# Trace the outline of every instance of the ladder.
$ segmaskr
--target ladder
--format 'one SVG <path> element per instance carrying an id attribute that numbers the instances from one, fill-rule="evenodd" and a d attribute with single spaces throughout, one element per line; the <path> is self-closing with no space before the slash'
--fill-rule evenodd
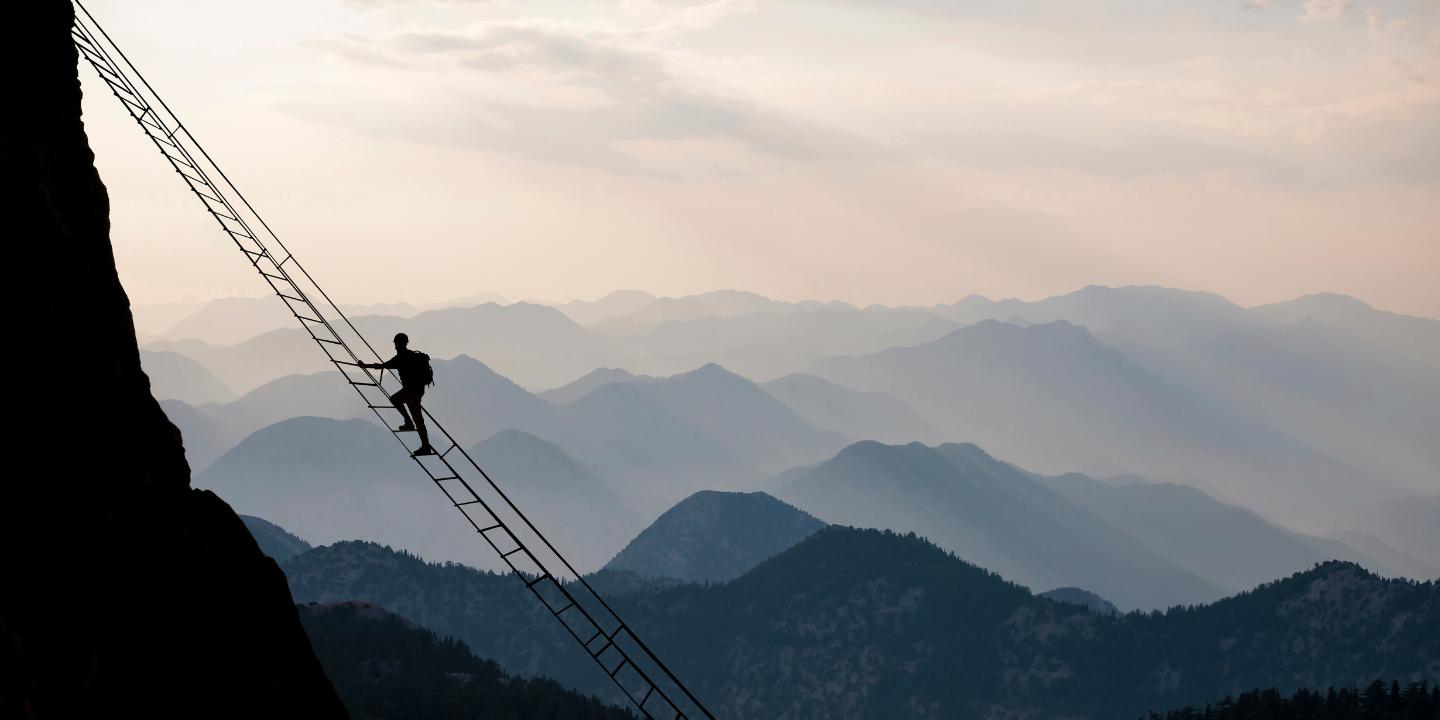
<path id="1" fill-rule="evenodd" d="M 93 68 L 245 258 L 409 456 L 412 448 L 381 412 L 393 409 L 386 386 L 399 390 L 395 374 L 363 368 L 361 357 L 383 360 L 199 144 L 79 0 L 72 0 L 77 10 L 71 36 L 76 50 Z M 646 718 L 673 720 L 715 717 L 604 600 L 427 409 L 424 414 L 437 454 L 411 457 L 502 561 Z"/>

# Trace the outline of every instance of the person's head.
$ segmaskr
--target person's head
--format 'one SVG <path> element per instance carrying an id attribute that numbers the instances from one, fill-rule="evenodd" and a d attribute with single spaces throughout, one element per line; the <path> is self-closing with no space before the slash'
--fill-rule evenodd
<path id="1" fill-rule="evenodd" d="M 405 333 L 398 333 L 393 337 L 394 344 L 397 349 L 403 349 L 407 347 L 409 339 Z"/>

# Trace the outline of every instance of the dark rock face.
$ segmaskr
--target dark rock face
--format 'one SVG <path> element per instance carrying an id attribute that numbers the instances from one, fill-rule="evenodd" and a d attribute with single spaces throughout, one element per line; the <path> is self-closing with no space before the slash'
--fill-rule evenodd
<path id="1" fill-rule="evenodd" d="M 7 472 L 0 494 L 0 717 L 105 717 L 131 713 L 154 717 L 344 717 L 344 709 L 311 650 L 281 574 L 226 503 L 212 493 L 193 490 L 180 435 L 153 397 L 141 367 L 128 301 L 115 269 L 109 238 L 108 201 L 81 123 L 77 55 L 69 40 L 72 6 L 63 0 L 34 0 L 8 6 L 1 40 L 17 86 L 0 134 L 0 167 L 10 281 L 11 337 L 30 349 L 9 380 L 14 419 L 27 427 L 7 439 Z"/>

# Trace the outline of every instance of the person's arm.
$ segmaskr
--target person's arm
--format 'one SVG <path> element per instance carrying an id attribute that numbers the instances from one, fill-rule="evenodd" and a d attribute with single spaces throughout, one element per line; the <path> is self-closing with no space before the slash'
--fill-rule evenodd
<path id="1" fill-rule="evenodd" d="M 360 363 L 360 367 L 368 369 L 398 369 L 400 364 L 400 356 L 397 355 L 389 360 L 382 363 Z"/>

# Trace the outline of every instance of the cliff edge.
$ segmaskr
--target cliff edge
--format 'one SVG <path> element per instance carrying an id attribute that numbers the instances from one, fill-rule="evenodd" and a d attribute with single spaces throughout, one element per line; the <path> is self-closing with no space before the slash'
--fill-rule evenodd
<path id="1" fill-rule="evenodd" d="M 345 711 L 315 657 L 280 571 L 259 549 L 242 522 L 220 497 L 192 488 L 181 437 L 155 400 L 141 366 L 128 300 L 116 271 L 109 236 L 109 205 L 82 124 L 76 51 L 69 38 L 73 6 L 63 0 L 30 0 L 7 8 L 3 45 L 15 88 L 0 130 L 0 167 L 9 275 L 11 425 L 3 461 L 8 467 L 0 491 L 0 717 L 96 717 L 135 713 L 153 717 L 345 717 Z"/>

